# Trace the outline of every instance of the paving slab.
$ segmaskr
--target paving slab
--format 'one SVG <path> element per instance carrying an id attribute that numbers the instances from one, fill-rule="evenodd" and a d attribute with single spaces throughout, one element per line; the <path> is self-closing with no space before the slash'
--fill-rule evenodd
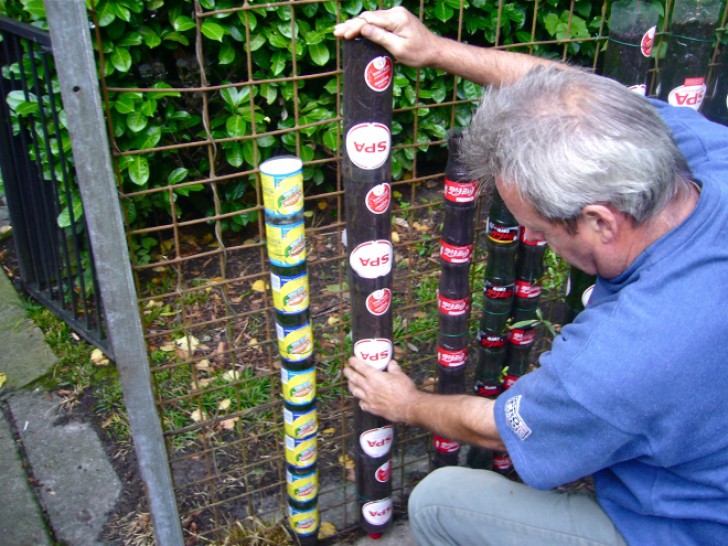
<path id="1" fill-rule="evenodd" d="M 0 396 L 27 385 L 48 373 L 58 360 L 45 342 L 41 331 L 29 318 L 20 298 L 11 282 L 4 273 L 0 271 L 0 348 L 0 373 L 5 374 L 7 379 L 5 383 L 0 389 Z"/>
<path id="2" fill-rule="evenodd" d="M 0 544 L 10 546 L 50 546 L 51 542 L 46 529 L 45 521 L 32 489 L 29 485 L 23 460 L 18 448 L 15 437 L 9 422 L 4 418 L 4 414 L 0 409 L 0 479 L 3 483 L 0 487 Z"/>
<path id="3" fill-rule="evenodd" d="M 8 401 L 10 412 L 27 457 L 36 485 L 36 492 L 46 513 L 56 539 L 64 544 L 76 546 L 101 546 L 100 535 L 121 493 L 121 484 L 110 462 L 96 433 L 89 424 L 73 421 L 64 421 L 59 411 L 59 398 L 43 391 L 25 392 L 15 393 Z"/>

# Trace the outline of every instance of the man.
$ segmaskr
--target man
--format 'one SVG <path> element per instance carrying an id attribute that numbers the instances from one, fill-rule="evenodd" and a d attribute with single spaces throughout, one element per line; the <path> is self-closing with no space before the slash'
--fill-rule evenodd
<path id="1" fill-rule="evenodd" d="M 394 362 L 384 374 L 353 358 L 345 370 L 350 390 L 364 410 L 486 448 L 507 450 L 525 486 L 490 472 L 457 467 L 438 469 L 416 487 L 408 504 L 413 533 L 419 544 L 656 544 L 728 544 L 728 420 L 724 398 L 728 390 L 728 325 L 722 314 L 728 294 L 728 131 L 687 108 L 675 108 L 639 97 L 617 83 L 573 68 L 524 55 L 459 44 L 433 35 L 408 11 L 397 9 L 365 13 L 336 27 L 335 35 L 348 39 L 362 35 L 388 48 L 399 61 L 414 66 L 434 66 L 490 87 L 464 138 L 464 153 L 476 176 L 492 181 L 519 223 L 543 236 L 557 253 L 582 270 L 599 276 L 587 309 L 556 338 L 537 370 L 523 377 L 495 401 L 471 396 L 443 396 L 421 392 Z M 559 493 L 551 488 L 593 474 L 597 496 Z"/>

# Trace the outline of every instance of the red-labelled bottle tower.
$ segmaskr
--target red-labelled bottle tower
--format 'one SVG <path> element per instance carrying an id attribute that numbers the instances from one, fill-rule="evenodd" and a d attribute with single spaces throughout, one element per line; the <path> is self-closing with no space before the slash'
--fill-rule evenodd
<path id="1" fill-rule="evenodd" d="M 343 43 L 344 91 L 343 113 L 344 135 L 344 149 L 342 162 L 346 223 L 346 239 L 352 320 L 351 333 L 354 355 L 377 369 L 385 371 L 393 355 L 392 326 L 392 287 L 393 249 L 391 239 L 391 139 L 393 59 L 386 50 L 362 37 Z M 364 411 L 356 404 L 354 410 L 354 453 L 361 528 L 373 538 L 378 538 L 391 522 L 393 511 L 391 492 L 391 457 L 394 440 L 394 427 L 390 422 Z"/>
<path id="2" fill-rule="evenodd" d="M 475 371 L 474 391 L 476 395 L 491 398 L 497 397 L 501 392 L 509 388 L 527 371 L 531 349 L 536 338 L 537 311 L 541 294 L 541 280 L 544 272 L 543 259 L 546 248 L 546 241 L 535 237 L 527 230 L 520 226 L 494 189 L 486 227 L 486 241 L 488 260 L 485 273 L 483 309 L 478 338 L 478 360 Z M 507 476 L 512 470 L 512 465 L 507 452 L 492 452 L 471 446 L 467 460 L 469 466 L 479 468 L 490 468 Z"/>
<path id="3" fill-rule="evenodd" d="M 441 394 L 461 394 L 465 392 L 465 377 L 470 341 L 468 326 L 470 316 L 471 296 L 469 277 L 474 241 L 474 221 L 479 184 L 468 177 L 466 168 L 460 158 L 460 133 L 452 131 L 448 139 L 448 161 L 446 167 L 443 196 L 444 200 L 444 217 L 440 245 L 441 273 L 437 292 L 439 330 L 437 341 L 437 392 Z M 433 464 L 435 468 L 458 464 L 461 446 L 458 442 L 435 434 L 433 438 Z"/>
<path id="4" fill-rule="evenodd" d="M 281 362 L 281 383 L 284 406 L 284 447 L 286 464 L 288 519 L 290 527 L 302 546 L 316 545 L 319 527 L 317 453 L 316 371 L 313 354 L 313 335 L 309 311 L 309 284 L 306 263 L 306 249 L 303 218 L 303 196 L 302 161 L 293 155 L 270 158 L 260 166 L 265 213 L 266 245 L 270 264 L 271 286 L 278 346 Z"/>

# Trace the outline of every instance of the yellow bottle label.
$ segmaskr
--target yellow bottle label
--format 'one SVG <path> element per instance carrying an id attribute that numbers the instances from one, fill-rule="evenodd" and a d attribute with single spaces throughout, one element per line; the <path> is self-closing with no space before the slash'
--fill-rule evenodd
<path id="1" fill-rule="evenodd" d="M 266 229 L 267 247 L 269 259 L 272 264 L 283 267 L 288 267 L 301 264 L 306 258 L 305 233 L 304 222 L 302 221 L 297 223 L 284 225 L 276 225 L 266 222 Z"/>
<path id="2" fill-rule="evenodd" d="M 292 371 L 282 368 L 281 371 L 281 381 L 284 400 L 289 403 L 298 406 L 311 403 L 315 399 L 316 393 L 316 371 L 314 367 L 303 371 Z"/>
<path id="3" fill-rule="evenodd" d="M 286 327 L 276 323 L 276 328 L 279 352 L 282 358 L 293 362 L 305 360 L 313 353 L 313 333 L 310 321 L 302 326 Z"/>
<path id="4" fill-rule="evenodd" d="M 292 473 L 287 470 L 287 492 L 289 497 L 295 501 L 300 502 L 307 502 L 316 498 L 318 491 L 318 473 L 315 469 L 301 475 Z"/>
<path id="5" fill-rule="evenodd" d="M 309 281 L 307 273 L 296 276 L 277 275 L 271 272 L 271 286 L 272 290 L 274 307 L 281 313 L 291 314 L 303 311 L 309 307 Z"/>
<path id="6" fill-rule="evenodd" d="M 303 411 L 284 409 L 284 430 L 287 435 L 296 439 L 303 439 L 317 432 L 317 413 L 315 408 L 311 408 Z"/>
<path id="7" fill-rule="evenodd" d="M 275 158 L 261 164 L 261 183 L 266 214 L 275 217 L 287 217 L 302 212 L 304 203 L 303 194 L 302 162 L 297 158 Z"/>
<path id="8" fill-rule="evenodd" d="M 317 459 L 317 453 L 316 436 L 304 439 L 297 439 L 287 436 L 285 438 L 285 456 L 287 463 L 295 468 L 305 468 L 314 464 Z"/>
<path id="9" fill-rule="evenodd" d="M 300 535 L 310 535 L 317 532 L 319 527 L 319 512 L 317 506 L 304 510 L 299 509 L 289 506 L 289 524 L 294 533 Z"/>

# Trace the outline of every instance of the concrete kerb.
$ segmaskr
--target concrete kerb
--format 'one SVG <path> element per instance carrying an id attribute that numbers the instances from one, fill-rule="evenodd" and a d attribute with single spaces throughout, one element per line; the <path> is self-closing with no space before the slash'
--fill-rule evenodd
<path id="1" fill-rule="evenodd" d="M 61 423 L 60 400 L 41 389 L 30 392 L 27 387 L 48 373 L 58 360 L 45 343 L 42 332 L 29 320 L 20 298 L 8 278 L 0 272 L 0 370 L 7 378 L 0 390 L 0 475 L 2 479 L 0 490 L 0 544 L 18 546 L 46 546 L 54 543 L 50 535 L 62 543 L 77 546 L 95 546 L 101 544 L 98 538 L 121 492 L 121 485 L 96 433 L 90 425 L 76 422 Z M 30 476 L 35 487 L 31 487 Z"/>

